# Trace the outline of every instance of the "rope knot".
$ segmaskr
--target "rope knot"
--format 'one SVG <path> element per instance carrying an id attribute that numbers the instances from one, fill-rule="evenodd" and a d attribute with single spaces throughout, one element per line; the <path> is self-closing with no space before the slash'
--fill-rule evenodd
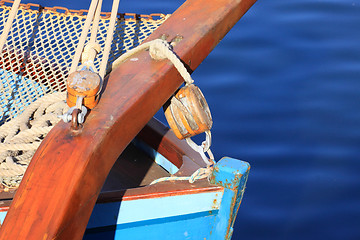
<path id="1" fill-rule="evenodd" d="M 169 58 L 169 50 L 172 51 L 172 48 L 170 44 L 164 40 L 159 39 L 155 39 L 149 47 L 149 53 L 151 57 L 155 60 L 162 60 L 166 58 Z"/>
<path id="2" fill-rule="evenodd" d="M 209 166 L 205 168 L 200 168 L 196 171 L 190 176 L 189 183 L 192 183 L 196 181 L 197 180 L 206 178 L 210 176 L 213 170 L 213 165 Z"/>

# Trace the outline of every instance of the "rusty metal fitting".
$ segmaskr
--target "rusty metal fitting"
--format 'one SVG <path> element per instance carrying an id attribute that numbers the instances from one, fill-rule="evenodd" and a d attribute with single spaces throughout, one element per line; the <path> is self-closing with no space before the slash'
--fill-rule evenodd
<path id="1" fill-rule="evenodd" d="M 213 123 L 210 111 L 207 103 L 201 91 L 198 87 L 193 84 L 189 84 L 179 90 L 164 106 L 164 110 L 167 121 L 177 137 L 180 139 L 191 137 L 209 130 L 211 129 Z"/>
<path id="2" fill-rule="evenodd" d="M 99 99 L 98 94 L 101 88 L 102 81 L 100 76 L 96 73 L 86 68 L 81 70 L 73 72 L 68 76 L 67 83 L 67 104 L 71 107 L 75 106 L 78 97 L 83 97 L 83 105 L 90 109 L 94 108 L 98 102 Z"/>
<path id="3" fill-rule="evenodd" d="M 82 107 L 78 108 L 75 106 L 74 106 L 70 108 L 65 114 L 57 116 L 60 118 L 66 123 L 75 121 L 74 118 L 76 118 L 76 121 L 80 126 L 83 122 L 84 124 L 86 113 L 87 115 L 87 108 L 84 106 L 80 106 Z M 76 109 L 80 110 L 75 112 L 77 112 L 77 114 L 75 117 L 74 113 Z"/>
<path id="4" fill-rule="evenodd" d="M 81 124 L 80 125 L 78 117 L 81 113 L 81 110 L 77 108 L 75 109 L 74 109 L 71 115 L 72 117 L 71 124 L 71 128 L 74 130 L 78 130 L 80 128 Z"/>

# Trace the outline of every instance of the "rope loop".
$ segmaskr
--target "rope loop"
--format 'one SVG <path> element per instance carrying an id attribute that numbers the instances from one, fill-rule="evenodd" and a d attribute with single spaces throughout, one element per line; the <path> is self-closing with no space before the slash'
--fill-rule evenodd
<path id="1" fill-rule="evenodd" d="M 88 43 L 84 48 L 83 54 L 86 53 L 87 53 L 92 50 L 95 50 L 97 54 L 98 53 L 101 51 L 101 47 L 100 44 L 99 44 L 95 42 L 91 43 Z"/>
<path id="2" fill-rule="evenodd" d="M 160 39 L 157 39 L 144 43 L 134 48 L 122 55 L 112 63 L 112 69 L 116 68 L 119 65 L 124 62 L 135 54 L 143 50 L 149 49 L 149 53 L 153 60 L 159 60 L 168 59 L 174 66 L 178 71 L 184 80 L 187 85 L 192 84 L 194 81 L 182 62 L 178 57 L 173 51 L 173 47 L 165 40 Z"/>
<path id="3" fill-rule="evenodd" d="M 197 180 L 207 178 L 210 176 L 213 170 L 213 166 L 210 166 L 206 168 L 200 168 L 191 175 L 189 181 L 190 183 L 194 183 Z"/>
<path id="4" fill-rule="evenodd" d="M 168 57 L 167 56 L 168 51 L 172 51 L 172 47 L 169 43 L 164 40 L 158 39 L 157 39 L 153 41 L 149 48 L 149 53 L 151 57 L 155 60 L 162 60 Z"/>
<path id="5" fill-rule="evenodd" d="M 178 71 L 183 78 L 186 84 L 186 85 L 193 84 L 194 81 L 182 62 L 181 61 L 178 57 L 173 51 L 173 47 L 165 40 L 160 39 L 156 39 L 150 42 L 149 51 L 151 57 L 155 60 L 162 60 L 166 58 L 167 59 L 171 61 L 174 66 Z"/>

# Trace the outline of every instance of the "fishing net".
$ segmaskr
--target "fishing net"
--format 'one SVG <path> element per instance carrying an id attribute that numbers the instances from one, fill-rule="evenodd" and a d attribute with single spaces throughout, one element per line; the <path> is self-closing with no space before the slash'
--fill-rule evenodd
<path id="1" fill-rule="evenodd" d="M 11 120 L 17 117 L 35 101 L 45 95 L 66 91 L 66 80 L 80 35 L 86 18 L 87 10 L 71 10 L 61 7 L 43 7 L 37 4 L 21 4 L 14 21 L 4 46 L 0 55 L 0 181 L 7 187 L 16 187 L 19 183 L 29 161 L 32 155 L 26 150 L 9 150 L 1 146 L 5 143 L 11 143 L 13 137 L 23 128 L 27 129 L 33 120 L 34 114 L 28 115 L 29 123 L 19 124 L 11 135 L 1 132 L 1 125 L 9 124 Z M 169 15 L 159 14 L 144 15 L 128 14 L 118 14 L 108 65 L 109 68 L 112 62 L 122 54 L 138 45 L 159 26 L 167 19 Z M 104 48 L 109 22 L 110 13 L 101 13 L 97 42 Z M 0 1 L 0 33 L 2 32 L 11 8 L 12 1 Z M 94 62 L 96 68 L 99 68 L 103 52 L 100 52 Z M 57 122 L 55 121 L 44 120 L 41 126 L 51 127 Z M 51 112 L 54 116 L 59 113 L 39 109 L 37 115 L 44 115 Z M 39 141 L 47 134 L 39 132 L 36 137 Z M 18 141 L 24 144 L 27 140 L 21 140 L 17 137 Z M 17 172 L 10 166 L 19 167 Z"/>

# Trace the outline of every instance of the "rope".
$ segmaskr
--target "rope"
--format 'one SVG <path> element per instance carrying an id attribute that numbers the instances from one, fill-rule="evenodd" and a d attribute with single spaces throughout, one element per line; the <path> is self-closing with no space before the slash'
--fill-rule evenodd
<path id="1" fill-rule="evenodd" d="M 101 10 L 102 4 L 102 0 L 98 0 L 98 2 L 94 18 L 92 24 L 91 34 L 89 42 L 84 48 L 81 56 L 82 64 L 89 68 L 91 67 L 94 71 L 95 69 L 94 60 L 96 56 L 101 50 L 101 46 L 97 43 L 96 42 L 99 25 Z"/>
<path id="2" fill-rule="evenodd" d="M 74 62 L 73 62 L 71 67 L 70 72 L 71 73 L 76 70 L 78 63 L 78 55 L 82 48 L 82 66 L 80 66 L 80 70 L 84 66 L 93 71 L 94 72 L 96 71 L 94 63 L 94 60 L 97 54 L 101 51 L 101 47 L 96 41 L 100 18 L 102 2 L 102 0 L 97 0 L 97 4 L 96 8 L 95 13 L 89 11 L 86 21 L 85 26 L 81 34 L 81 41 L 81 45 L 79 44 L 75 54 Z M 100 68 L 98 73 L 100 77 L 100 88 L 98 93 L 100 93 L 102 86 L 102 80 L 106 72 L 106 68 L 107 66 L 113 38 L 113 34 L 115 29 L 115 24 L 117 16 L 117 12 L 119 5 L 120 0 L 114 0 L 113 2 L 111 14 L 110 19 L 109 27 L 107 31 L 107 35 L 104 48 L 104 52 L 101 61 Z M 91 34 L 89 43 L 84 47 L 83 46 L 85 41 L 82 37 L 84 36 L 86 37 L 91 19 L 93 20 L 93 25 L 91 30 Z M 77 108 L 81 109 L 82 101 L 79 107 L 78 105 Z M 91 6 L 94 4 L 92 0 Z"/>
<path id="3" fill-rule="evenodd" d="M 155 39 L 155 40 L 141 44 L 141 45 L 128 51 L 115 60 L 112 65 L 112 70 L 118 66 L 125 61 L 135 54 L 139 52 L 144 50 L 149 49 L 150 56 L 155 60 L 161 60 L 166 58 L 171 62 L 178 71 L 186 83 L 187 84 L 192 84 L 194 81 L 183 64 L 180 60 L 172 50 L 172 46 L 164 40 L 159 39 Z"/>
<path id="4" fill-rule="evenodd" d="M 21 0 L 15 0 L 13 4 L 7 20 L 2 33 L 0 37 L 0 51 L 2 51 L 6 41 L 12 25 L 14 19 L 18 10 Z"/>
<path id="5" fill-rule="evenodd" d="M 75 53 L 69 73 L 76 71 L 80 58 L 81 55 L 83 51 L 85 42 L 87 37 L 90 26 L 96 10 L 99 0 L 92 0 L 90 6 L 89 11 L 86 18 L 81 35 L 79 39 L 77 47 Z"/>
<path id="6" fill-rule="evenodd" d="M 0 182 L 9 188 L 15 188 L 19 185 L 23 175 L 33 155 L 43 139 L 56 123 L 60 120 L 57 116 L 65 113 L 68 109 L 68 107 L 64 100 L 66 96 L 66 92 L 59 92 L 46 95 L 27 106 L 25 111 L 19 116 L 11 121 L 4 123 L 0 128 Z"/>
<path id="7" fill-rule="evenodd" d="M 82 53 L 82 64 L 92 68 L 95 72 L 94 60 L 97 54 L 101 50 L 100 46 L 96 41 L 100 18 L 102 2 L 102 0 L 92 0 L 90 7 L 89 12 L 87 16 L 75 54 L 73 62 L 71 66 L 70 73 L 75 71 L 79 61 L 80 56 Z M 115 26 L 117 15 L 117 11 L 119 6 L 120 0 L 114 0 L 112 6 L 109 25 L 107 32 L 107 35 L 104 48 L 104 53 L 101 62 L 99 72 L 101 79 L 103 79 L 105 75 L 112 43 Z M 85 42 L 90 26 L 92 20 L 92 26 L 90 40 L 88 44 L 84 47 Z M 96 1 L 96 9 L 93 9 L 95 5 Z"/>
<path id="8" fill-rule="evenodd" d="M 95 14 L 92 25 L 90 40 L 89 42 L 91 43 L 95 43 L 97 38 L 97 34 L 99 26 L 101 12 L 102 4 L 102 0 L 98 0 L 98 2 Z"/>
<path id="9" fill-rule="evenodd" d="M 170 177 L 165 177 L 157 179 L 151 182 L 150 185 L 152 185 L 160 182 L 169 181 L 189 181 L 189 183 L 193 183 L 197 180 L 208 178 L 211 174 L 213 170 L 213 167 L 209 167 L 205 168 L 200 168 L 194 172 L 191 176 L 183 177 L 172 176 Z"/>
<path id="10" fill-rule="evenodd" d="M 117 11 L 119 6 L 120 0 L 114 0 L 113 3 L 111 12 L 109 28 L 108 28 L 106 41 L 105 43 L 104 52 L 100 67 L 99 74 L 102 79 L 104 78 L 106 72 L 110 50 L 111 50 L 111 44 L 113 39 L 113 35 L 115 28 L 115 24 L 117 16 Z"/>

